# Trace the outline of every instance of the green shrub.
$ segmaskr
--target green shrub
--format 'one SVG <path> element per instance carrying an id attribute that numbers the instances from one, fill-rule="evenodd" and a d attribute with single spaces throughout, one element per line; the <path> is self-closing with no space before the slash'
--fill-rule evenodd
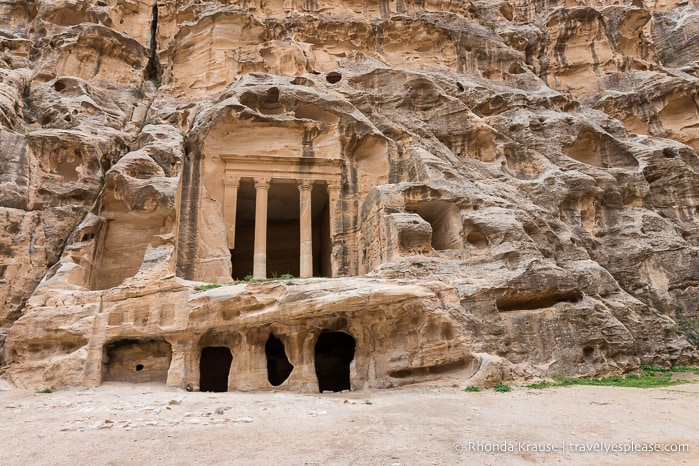
<path id="1" fill-rule="evenodd" d="M 499 383 L 494 386 L 494 391 L 497 392 L 503 393 L 508 392 L 510 392 L 512 389 L 509 385 L 501 383 Z"/>
<path id="2" fill-rule="evenodd" d="M 699 375 L 699 367 L 689 366 L 676 366 L 671 369 L 672 372 L 691 372 L 695 374 Z"/>
<path id="3" fill-rule="evenodd" d="M 641 370 L 647 375 L 651 376 L 659 372 L 665 372 L 668 370 L 667 369 L 656 366 L 647 365 L 643 365 L 642 367 L 641 365 Z"/>
<path id="4" fill-rule="evenodd" d="M 50 388 L 48 387 L 43 389 L 38 390 L 37 389 L 35 393 L 53 393 L 53 390 Z"/>
<path id="5" fill-rule="evenodd" d="M 582 377 L 578 378 L 560 377 L 555 377 L 554 382 L 546 381 L 526 386 L 533 389 L 540 389 L 552 387 L 562 387 L 576 385 L 607 386 L 621 387 L 642 388 L 668 386 L 684 383 L 691 383 L 691 381 L 682 381 L 672 380 L 672 372 L 690 372 L 699 375 L 699 368 L 690 366 L 678 366 L 671 369 L 667 369 L 655 366 L 641 365 L 642 374 L 635 373 L 631 373 L 625 376 L 616 375 L 602 378 L 596 378 Z"/>
<path id="6" fill-rule="evenodd" d="M 466 392 L 479 392 L 482 390 L 477 386 L 473 385 L 469 385 L 463 390 Z"/>

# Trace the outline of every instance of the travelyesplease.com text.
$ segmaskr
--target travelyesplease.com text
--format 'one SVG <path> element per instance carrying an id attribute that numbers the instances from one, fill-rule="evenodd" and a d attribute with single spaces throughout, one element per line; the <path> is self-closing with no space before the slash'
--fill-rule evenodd
<path id="1" fill-rule="evenodd" d="M 522 452 L 535 453 L 593 453 L 614 454 L 619 453 L 623 454 L 638 453 L 666 453 L 689 452 L 689 445 L 680 443 L 663 443 L 641 442 L 595 442 L 591 443 L 579 442 L 513 442 L 509 441 L 495 442 L 468 441 L 454 444 L 453 450 L 457 453 L 518 453 Z"/>

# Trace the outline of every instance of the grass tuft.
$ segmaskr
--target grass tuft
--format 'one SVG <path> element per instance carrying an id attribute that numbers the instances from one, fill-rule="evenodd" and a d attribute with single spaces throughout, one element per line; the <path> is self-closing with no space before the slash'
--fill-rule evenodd
<path id="1" fill-rule="evenodd" d="M 699 375 L 699 368 L 687 366 L 680 366 L 670 369 L 653 366 L 641 366 L 642 373 L 630 373 L 625 376 L 615 375 L 601 378 L 579 377 L 581 378 L 561 377 L 556 377 L 553 381 L 544 381 L 533 384 L 527 385 L 527 388 L 536 389 L 542 389 L 552 387 L 561 387 L 577 385 L 643 388 L 670 386 L 685 383 L 691 383 L 691 381 L 684 381 L 672 380 L 672 376 L 673 372 L 690 372 Z"/>
<path id="2" fill-rule="evenodd" d="M 298 278 L 290 274 L 283 274 L 278 277 L 270 277 L 266 278 L 256 279 L 251 275 L 246 275 L 240 282 L 252 283 L 267 282 L 273 281 L 286 280 Z"/>
<path id="3" fill-rule="evenodd" d="M 209 284 L 201 285 L 196 289 L 203 291 L 204 291 L 217 288 L 224 286 L 220 284 L 211 283 Z"/>

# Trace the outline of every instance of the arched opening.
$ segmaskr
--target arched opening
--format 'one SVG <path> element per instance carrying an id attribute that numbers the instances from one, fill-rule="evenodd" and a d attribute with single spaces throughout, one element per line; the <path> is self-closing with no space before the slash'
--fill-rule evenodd
<path id="1" fill-rule="evenodd" d="M 205 392 L 224 392 L 228 391 L 228 380 L 232 359 L 231 350 L 227 347 L 206 347 L 201 350 L 200 369 L 200 391 Z"/>
<path id="2" fill-rule="evenodd" d="M 267 364 L 268 380 L 271 385 L 278 386 L 282 384 L 290 375 L 294 367 L 289 361 L 286 355 L 283 342 L 273 334 L 270 334 L 265 347 L 265 352 L 267 360 Z"/>
<path id="3" fill-rule="evenodd" d="M 104 381 L 123 381 L 135 383 L 156 382 L 166 383 L 167 375 L 172 357 L 171 345 L 161 337 L 143 340 L 129 339 L 119 340 L 106 345 L 104 351 Z"/>
<path id="4" fill-rule="evenodd" d="M 315 346 L 315 368 L 320 392 L 327 391 L 331 391 L 336 392 L 351 389 L 350 380 L 350 364 L 354 357 L 355 349 L 355 339 L 349 334 L 342 332 L 322 332 Z"/>

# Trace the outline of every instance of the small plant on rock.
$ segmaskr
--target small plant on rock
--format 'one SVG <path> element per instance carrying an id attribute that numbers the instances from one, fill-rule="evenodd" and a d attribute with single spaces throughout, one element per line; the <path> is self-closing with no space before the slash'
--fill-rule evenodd
<path id="1" fill-rule="evenodd" d="M 695 347 L 699 347 L 699 317 L 688 317 L 678 313 L 677 318 L 678 329 L 682 332 L 689 343 Z"/>
<path id="2" fill-rule="evenodd" d="M 675 60 L 676 56 L 674 52 L 670 50 L 664 50 L 659 53 L 658 57 L 659 57 L 661 62 L 665 65 Z"/>
<path id="3" fill-rule="evenodd" d="M 201 285 L 198 287 L 198 290 L 204 291 L 221 287 L 224 285 L 213 283 L 209 284 Z"/>
<path id="4" fill-rule="evenodd" d="M 131 86 L 130 91 L 131 95 L 139 99 L 141 99 L 145 97 L 146 96 L 146 92 L 144 87 L 142 83 L 138 86 Z"/>
<path id="5" fill-rule="evenodd" d="M 14 132 L 20 135 L 25 136 L 30 133 L 29 129 L 23 126 L 19 126 L 19 127 L 13 129 Z"/>

